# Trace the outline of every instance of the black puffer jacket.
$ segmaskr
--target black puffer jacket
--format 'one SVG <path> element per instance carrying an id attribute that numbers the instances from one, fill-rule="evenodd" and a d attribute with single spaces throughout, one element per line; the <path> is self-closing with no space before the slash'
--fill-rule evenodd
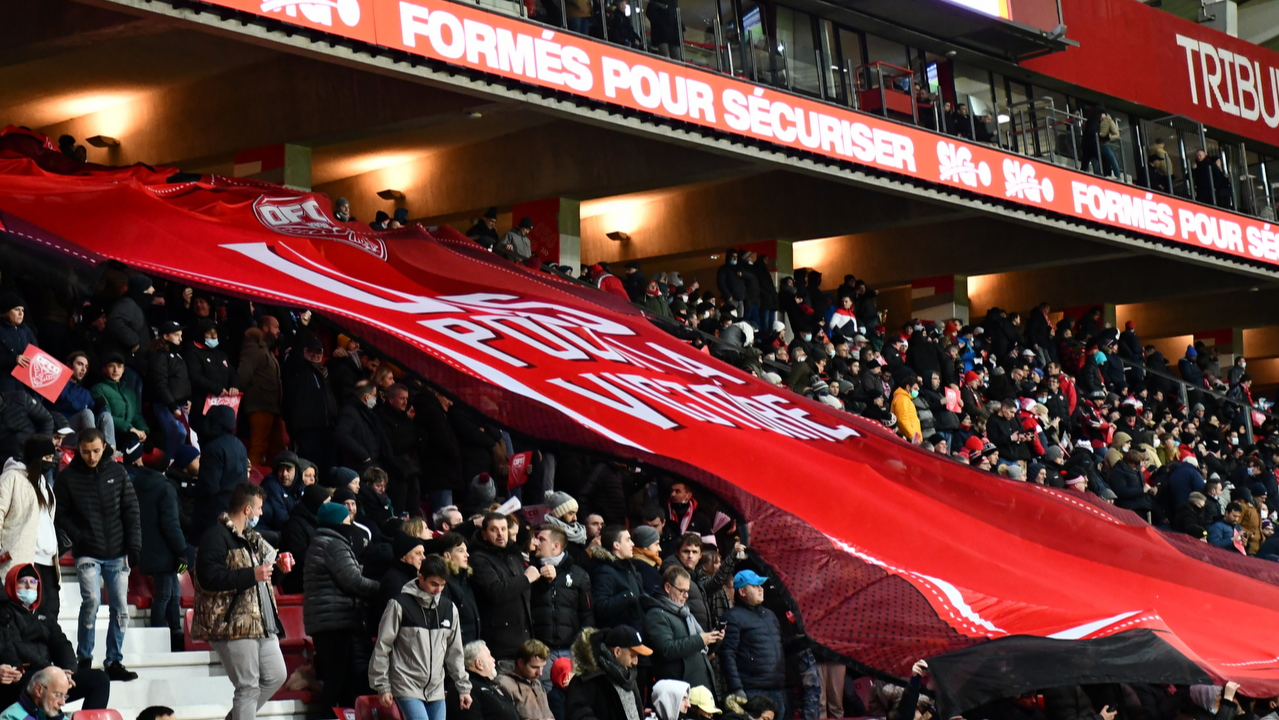
<path id="1" fill-rule="evenodd" d="M 248 481 L 248 462 L 247 451 L 243 444 L 235 435 L 235 413 L 229 406 L 213 406 L 205 419 L 199 479 L 196 490 L 197 501 L 193 523 L 198 534 L 202 535 L 204 530 L 211 526 L 220 514 L 227 512 L 231 494 L 236 486 Z"/>
<path id="2" fill-rule="evenodd" d="M 477 600 L 481 623 L 481 637 L 488 645 L 493 655 L 498 658 L 511 658 L 516 655 L 519 645 L 530 638 L 532 625 L 530 605 L 531 585 L 524 575 L 526 564 L 513 542 L 501 549 L 481 539 L 473 543 L 470 563 L 473 573 L 470 581 Z"/>
<path id="3" fill-rule="evenodd" d="M 591 604 L 591 582 L 588 573 L 574 563 L 572 556 L 566 553 L 556 568 L 556 577 L 551 584 L 542 579 L 532 585 L 531 598 L 532 636 L 555 649 L 570 647 L 583 628 L 594 626 L 595 622 Z"/>
<path id="4" fill-rule="evenodd" d="M 209 348 L 200 341 L 187 348 L 185 355 L 189 380 L 194 398 L 203 398 L 209 395 L 219 395 L 226 390 L 240 387 L 236 370 L 230 363 L 227 355 L 220 350 Z M 196 412 L 201 412 L 203 408 L 196 408 Z"/>
<path id="5" fill-rule="evenodd" d="M 39 601 L 31 611 L 15 600 L 9 599 L 0 605 L 0 663 L 18 667 L 28 666 L 33 671 L 52 665 L 65 669 L 75 670 L 76 662 L 74 648 L 59 626 L 57 618 L 41 611 Z M 16 576 L 19 566 L 10 569 L 10 575 Z M 45 595 L 42 587 L 38 590 L 40 599 Z"/>
<path id="6" fill-rule="evenodd" d="M 364 632 L 365 627 L 364 599 L 376 599 L 380 591 L 379 583 L 363 576 L 350 542 L 342 529 L 323 525 L 316 533 L 307 552 L 304 573 L 304 623 L 308 635 L 324 632 L 347 630 Z"/>
<path id="7" fill-rule="evenodd" d="M 619 694 L 629 689 L 634 696 L 636 707 L 642 716 L 644 705 L 635 680 L 636 668 L 623 669 L 610 650 L 603 645 L 601 631 L 593 630 L 578 639 L 573 646 L 574 678 L 568 687 L 566 706 L 567 720 L 628 720 L 628 715 Z"/>
<path id="8" fill-rule="evenodd" d="M 642 596 L 641 581 L 637 572 L 629 560 L 620 559 L 597 545 L 588 549 L 591 558 L 597 563 L 591 572 L 592 588 L 592 602 L 597 623 L 602 627 L 610 628 L 619 625 L 627 625 L 642 631 L 644 624 L 644 611 L 639 600 Z"/>
<path id="9" fill-rule="evenodd" d="M 38 431 L 42 434 L 52 435 L 53 427 L 52 416 L 39 402 L 25 392 L 16 391 L 0 394 L 0 463 L 10 458 L 20 458 L 23 446 L 27 438 Z"/>
<path id="10" fill-rule="evenodd" d="M 372 410 L 357 400 L 352 400 L 345 405 L 339 413 L 335 430 L 335 434 L 339 449 L 339 461 L 342 466 L 361 472 L 373 466 L 386 468 L 386 462 L 394 455 L 381 422 Z"/>
<path id="11" fill-rule="evenodd" d="M 149 361 L 149 371 L 146 387 L 149 398 L 155 405 L 162 405 L 171 412 L 178 409 L 192 398 L 192 386 L 190 381 L 186 362 L 175 347 L 166 343 L 167 349 L 153 353 Z"/>
<path id="12" fill-rule="evenodd" d="M 420 455 L 423 474 L 421 482 L 423 490 L 459 490 L 465 487 L 467 480 L 463 476 L 461 448 L 452 427 L 449 416 L 436 397 L 428 392 L 423 392 L 417 398 L 414 405 L 416 412 L 414 420 L 423 438 Z"/>
<path id="13" fill-rule="evenodd" d="M 126 358 L 134 357 L 134 347 L 138 348 L 138 353 L 145 353 L 151 340 L 150 331 L 143 309 L 132 295 L 126 295 L 117 300 L 111 307 L 106 320 L 106 338 L 108 351 L 118 351 Z"/>
<path id="14" fill-rule="evenodd" d="M 54 486 L 58 509 L 55 525 L 71 539 L 73 556 L 101 559 L 111 559 L 141 552 L 141 539 L 139 505 L 133 487 L 123 466 L 104 454 L 97 466 L 90 469 L 78 455 L 58 476 Z"/>
<path id="15" fill-rule="evenodd" d="M 382 468 L 397 480 L 416 480 L 420 472 L 419 448 L 421 444 L 421 436 L 417 425 L 407 412 L 398 410 L 387 403 L 382 403 L 373 411 L 381 423 L 384 434 L 387 439 L 390 453 L 384 460 Z"/>
<path id="16" fill-rule="evenodd" d="M 179 562 L 186 560 L 186 540 L 180 525 L 180 513 L 176 489 L 167 478 L 156 471 L 145 467 L 134 467 L 132 473 L 133 482 L 141 517 L 145 519 L 141 526 L 142 550 L 138 571 L 148 575 L 176 572 Z"/>
<path id="17" fill-rule="evenodd" d="M 470 584 L 469 572 L 453 572 L 448 580 L 444 593 L 454 604 L 458 609 L 464 644 L 480 639 L 481 635 L 481 625 L 477 602 Z"/>
<path id="18" fill-rule="evenodd" d="M 315 512 L 303 502 L 298 502 L 291 511 L 289 519 L 285 522 L 280 534 L 280 551 L 291 553 L 295 561 L 294 569 L 286 575 L 282 583 L 282 588 L 285 593 L 296 594 L 303 592 L 303 580 L 306 558 L 312 539 L 318 530 L 318 522 Z"/>
<path id="19" fill-rule="evenodd" d="M 726 684 L 731 692 L 763 690 L 776 690 L 785 687 L 785 657 L 779 622 L 774 613 L 761 605 L 753 607 L 741 602 L 724 615 L 727 624 L 720 652 Z"/>

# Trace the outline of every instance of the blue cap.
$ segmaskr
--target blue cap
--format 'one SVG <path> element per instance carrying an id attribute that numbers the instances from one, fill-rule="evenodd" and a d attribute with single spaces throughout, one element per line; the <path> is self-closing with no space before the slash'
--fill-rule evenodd
<path id="1" fill-rule="evenodd" d="M 737 573 L 734 577 L 734 589 L 740 589 L 747 586 L 760 586 L 767 582 L 768 578 L 759 575 L 751 570 L 744 570 Z"/>
<path id="2" fill-rule="evenodd" d="M 1196 350 L 1193 345 L 1188 345 L 1186 353 L 1186 357 L 1191 357 L 1189 358 L 1197 357 L 1198 354 Z"/>

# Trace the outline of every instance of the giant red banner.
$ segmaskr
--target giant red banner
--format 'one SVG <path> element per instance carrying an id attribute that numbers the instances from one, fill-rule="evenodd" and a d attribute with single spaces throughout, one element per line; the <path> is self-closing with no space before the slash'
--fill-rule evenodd
<path id="1" fill-rule="evenodd" d="M 1201 123 L 1273 146 L 1279 146 L 1279 53 L 1132 0 L 1062 0 L 1062 21 L 1069 28 L 1068 37 L 1080 44 L 1064 51 L 1023 62 L 1024 67 L 1075 85 L 1174 115 L 1183 115 Z"/>
<path id="2" fill-rule="evenodd" d="M 381 233 L 333 220 L 327 198 L 256 183 L 207 176 L 198 182 L 167 183 L 172 168 L 108 168 L 74 163 L 23 131 L 11 130 L 0 142 L 0 236 L 70 262 L 95 264 L 110 259 L 164 277 L 267 302 L 314 308 L 494 422 L 543 441 L 634 458 L 705 483 L 753 523 L 752 545 L 796 598 L 812 638 L 869 666 L 904 675 L 915 660 L 1019 634 L 1082 641 L 1138 629 L 1153 631 L 1215 677 L 1235 679 L 1256 696 L 1279 694 L 1279 566 L 1164 536 L 1131 515 L 1077 495 L 1003 480 L 904 444 L 874 425 L 752 378 L 660 332 L 630 306 L 602 293 L 504 262 L 453 231 L 433 238 L 419 227 Z"/>
<path id="3" fill-rule="evenodd" d="M 890 121 L 576 35 L 447 0 L 339 0 L 322 4 L 285 0 L 207 0 L 212 3 L 367 42 L 372 36 L 377 44 L 411 54 L 742 137 L 812 153 L 834 161 L 869 167 L 1071 217 L 1241 258 L 1279 266 L 1279 226 L 1115 182 Z M 1153 65 L 1131 62 L 1124 71 Z M 1130 44 L 1122 41 L 1117 49 L 1127 52 Z"/>

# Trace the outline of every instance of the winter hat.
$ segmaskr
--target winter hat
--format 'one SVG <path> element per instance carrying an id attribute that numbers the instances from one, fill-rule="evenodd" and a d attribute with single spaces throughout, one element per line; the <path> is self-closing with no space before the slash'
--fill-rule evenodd
<path id="1" fill-rule="evenodd" d="M 660 541 L 660 537 L 658 531 L 654 528 L 648 525 L 640 525 L 632 531 L 632 538 L 636 548 L 647 548 Z"/>
<path id="2" fill-rule="evenodd" d="M 332 502 L 340 504 L 350 500 L 358 501 L 358 496 L 349 487 L 343 486 L 334 490 L 332 498 Z"/>
<path id="3" fill-rule="evenodd" d="M 196 459 L 200 456 L 200 450 L 193 446 L 184 444 L 179 446 L 175 452 L 172 461 L 172 466 L 180 470 L 184 470 Z"/>
<path id="4" fill-rule="evenodd" d="M 483 217 L 487 219 L 497 220 L 498 216 L 498 211 L 496 206 L 488 208 Z"/>
<path id="5" fill-rule="evenodd" d="M 1258 482 L 1251 485 L 1251 492 L 1253 497 L 1255 498 L 1263 496 L 1268 496 L 1268 491 L 1264 483 Z"/>
<path id="6" fill-rule="evenodd" d="M 496 499 L 496 487 L 494 482 L 488 473 L 481 473 L 471 480 L 470 487 L 470 492 L 469 496 L 472 502 L 473 506 L 487 509 Z"/>
<path id="7" fill-rule="evenodd" d="M 1047 461 L 1056 463 L 1060 463 L 1063 457 L 1063 449 L 1059 446 L 1055 445 L 1048 448 L 1045 452 L 1044 456 Z"/>
<path id="8" fill-rule="evenodd" d="M 295 453 L 286 450 L 281 452 L 276 455 L 272 462 L 272 467 L 278 470 L 279 466 L 288 466 L 297 469 L 299 464 L 298 457 Z"/>
<path id="9" fill-rule="evenodd" d="M 573 660 L 569 657 L 559 657 L 552 663 L 551 672 L 551 677 L 553 685 L 558 688 L 564 689 L 573 673 Z"/>
<path id="10" fill-rule="evenodd" d="M 1185 357 L 1190 358 L 1197 358 L 1198 354 L 1193 345 L 1189 345 L 1188 344 Z"/>
<path id="11" fill-rule="evenodd" d="M 148 276 L 138 273 L 130 275 L 128 282 L 128 293 L 132 295 L 143 294 L 149 289 L 153 287 L 152 281 Z"/>
<path id="12" fill-rule="evenodd" d="M 971 452 L 980 453 L 984 447 L 984 443 L 981 437 L 975 435 L 968 438 L 963 447 Z"/>
<path id="13" fill-rule="evenodd" d="M 317 484 L 307 487 L 302 496 L 301 504 L 314 514 L 317 514 L 321 507 L 328 502 L 330 498 L 330 494 L 328 489 Z"/>
<path id="14" fill-rule="evenodd" d="M 965 384 L 980 381 L 980 375 L 974 371 L 969 371 L 965 372 L 963 380 Z"/>
<path id="15" fill-rule="evenodd" d="M 0 296 L 0 314 L 5 314 L 17 307 L 25 307 L 26 303 L 17 293 L 11 292 L 7 292 Z"/>
<path id="16" fill-rule="evenodd" d="M 325 479 L 325 486 L 332 488 L 344 488 L 353 480 L 359 477 L 357 472 L 349 468 L 339 466 L 331 468 Z"/>
<path id="17" fill-rule="evenodd" d="M 1006 465 L 1007 470 L 1006 471 L 1008 479 L 1013 480 L 1020 481 L 1024 480 L 1023 471 L 1020 465 L 1014 464 Z"/>
<path id="18" fill-rule="evenodd" d="M 326 503 L 321 506 L 316 514 L 319 525 L 324 526 L 338 526 L 343 524 L 349 516 L 349 511 L 345 506 L 339 503 Z"/>
<path id="19" fill-rule="evenodd" d="M 1066 477 L 1064 481 L 1067 486 L 1072 486 L 1076 485 L 1081 486 L 1086 486 L 1087 482 L 1086 478 L 1079 474 L 1072 472 Z"/>
<path id="20" fill-rule="evenodd" d="M 120 437 L 119 448 L 123 455 L 123 463 L 127 465 L 132 464 L 142 457 L 144 453 L 143 444 L 135 432 L 124 432 Z"/>
<path id="21" fill-rule="evenodd" d="M 534 225 L 533 220 L 529 217 L 525 217 L 520 220 L 518 226 L 519 228 L 531 230 Z"/>
<path id="22" fill-rule="evenodd" d="M 551 514 L 557 518 L 562 518 L 566 513 L 579 511 L 579 506 L 577 502 L 573 497 L 566 493 L 561 491 L 552 491 L 547 496 L 547 504 Z"/>
<path id="23" fill-rule="evenodd" d="M 401 531 L 397 531 L 392 538 L 393 557 L 397 560 L 402 558 L 409 553 L 416 547 L 424 545 L 423 541 L 419 538 L 411 536 Z"/>

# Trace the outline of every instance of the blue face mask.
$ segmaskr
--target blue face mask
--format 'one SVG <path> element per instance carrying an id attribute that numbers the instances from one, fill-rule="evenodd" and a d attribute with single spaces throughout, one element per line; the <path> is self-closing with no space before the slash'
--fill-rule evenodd
<path id="1" fill-rule="evenodd" d="M 1098 351 L 1094 354 L 1094 358 L 1097 364 L 1104 364 L 1107 359 L 1106 353 Z"/>
<path id="2" fill-rule="evenodd" d="M 215 338 L 211 339 L 206 339 L 204 342 L 207 348 L 212 349 L 216 348 L 218 345 L 218 340 Z"/>
<path id="3" fill-rule="evenodd" d="M 30 606 L 34 604 L 38 598 L 38 590 L 24 588 L 22 589 L 18 589 L 16 593 L 19 601 L 26 606 Z"/>
<path id="4" fill-rule="evenodd" d="M 254 517 L 249 519 L 246 523 L 246 528 L 250 529 L 255 528 L 258 523 L 260 516 L 258 517 Z"/>

